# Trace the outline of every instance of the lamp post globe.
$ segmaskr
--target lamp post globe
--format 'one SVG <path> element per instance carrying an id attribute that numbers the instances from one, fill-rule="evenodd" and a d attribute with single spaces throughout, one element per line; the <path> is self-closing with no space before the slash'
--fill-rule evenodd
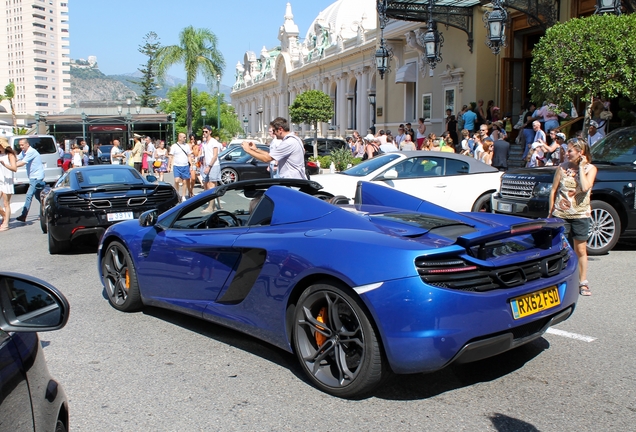
<path id="1" fill-rule="evenodd" d="M 206 107 L 202 107 L 200 110 L 200 114 L 202 118 L 202 127 L 205 126 L 206 121 L 207 111 Z"/>

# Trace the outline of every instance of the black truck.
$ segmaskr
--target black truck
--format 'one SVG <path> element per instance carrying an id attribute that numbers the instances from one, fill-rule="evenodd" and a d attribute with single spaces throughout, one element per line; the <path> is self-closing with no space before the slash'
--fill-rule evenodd
<path id="1" fill-rule="evenodd" d="M 591 150 L 593 162 L 598 171 L 591 195 L 592 219 L 587 249 L 589 255 L 599 255 L 608 253 L 620 239 L 636 238 L 636 203 L 635 199 L 636 177 L 636 127 L 626 127 L 615 130 L 594 145 Z M 540 168 L 522 168 L 511 170 L 503 175 L 499 192 L 493 194 L 492 207 L 494 212 L 517 215 L 531 218 L 548 217 L 549 196 L 556 167 L 542 167 Z"/>

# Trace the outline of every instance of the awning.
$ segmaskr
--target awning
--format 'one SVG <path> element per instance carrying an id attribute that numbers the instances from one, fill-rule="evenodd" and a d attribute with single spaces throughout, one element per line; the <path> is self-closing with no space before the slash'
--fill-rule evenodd
<path id="1" fill-rule="evenodd" d="M 396 76 L 395 83 L 402 83 L 417 82 L 417 67 L 416 63 L 412 62 L 406 64 L 400 68 L 396 72 Z"/>

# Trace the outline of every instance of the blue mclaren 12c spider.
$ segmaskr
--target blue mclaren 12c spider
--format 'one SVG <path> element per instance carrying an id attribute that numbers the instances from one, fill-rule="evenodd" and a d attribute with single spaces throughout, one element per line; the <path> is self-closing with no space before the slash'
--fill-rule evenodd
<path id="1" fill-rule="evenodd" d="M 470 362 L 493 356 L 539 338 L 549 327 L 567 319 L 573 313 L 578 297 L 577 259 L 563 234 L 562 222 L 557 219 L 532 220 L 490 213 L 456 213 L 403 193 L 371 183 L 359 182 L 354 206 L 344 199 L 320 192 L 321 186 L 313 181 L 286 179 L 261 179 L 224 185 L 198 195 L 158 216 L 156 211 L 147 211 L 136 221 L 125 221 L 109 227 L 100 241 L 97 263 L 109 301 L 115 309 L 134 312 L 146 305 L 171 309 L 236 329 L 296 354 L 311 383 L 323 391 L 339 397 L 356 398 L 368 396 L 387 375 L 436 371 L 454 362 Z"/>

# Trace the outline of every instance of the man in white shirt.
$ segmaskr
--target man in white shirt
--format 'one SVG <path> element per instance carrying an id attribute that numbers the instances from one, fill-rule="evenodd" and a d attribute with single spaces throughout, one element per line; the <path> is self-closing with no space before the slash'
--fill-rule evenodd
<path id="1" fill-rule="evenodd" d="M 170 149 L 168 168 L 168 172 L 174 171 L 175 188 L 181 197 L 182 201 L 186 201 L 187 184 L 191 178 L 190 173 L 190 164 L 193 160 L 192 151 L 186 142 L 186 134 L 182 132 L 178 134 L 178 142 L 173 144 Z M 179 193 L 182 188 L 183 192 Z"/>
<path id="2" fill-rule="evenodd" d="M 203 162 L 200 172 L 203 186 L 205 190 L 211 189 L 221 182 L 221 177 L 220 162 L 218 157 L 222 149 L 222 144 L 217 140 L 211 136 L 211 130 L 210 126 L 203 126 L 202 152 Z M 207 213 L 215 211 L 215 203 L 220 210 L 220 203 L 216 200 L 209 201 L 209 203 L 207 208 L 202 211 Z"/>
<path id="3" fill-rule="evenodd" d="M 268 132 L 272 139 L 269 145 L 270 149 L 270 152 L 276 148 L 282 141 L 276 137 L 271 126 L 270 125 Z M 279 178 L 277 162 L 273 159 L 269 164 L 269 169 L 271 178 Z"/>
<path id="4" fill-rule="evenodd" d="M 588 132 L 588 136 L 587 138 L 589 146 L 592 147 L 598 141 L 603 137 L 603 134 L 598 131 L 599 126 L 597 122 L 593 120 L 591 120 L 589 124 Z"/>
<path id="5" fill-rule="evenodd" d="M 274 149 L 270 149 L 269 153 L 258 149 L 255 143 L 244 141 L 242 145 L 243 149 L 249 154 L 259 160 L 268 163 L 274 160 L 278 163 L 278 170 L 280 178 L 286 178 L 307 179 L 305 171 L 304 152 L 304 146 L 302 140 L 294 134 L 290 132 L 289 125 L 285 118 L 279 117 L 271 121 L 270 125 L 276 138 L 282 140 Z"/>
<path id="6" fill-rule="evenodd" d="M 146 148 L 145 152 L 147 155 L 147 160 L 148 172 L 152 174 L 153 172 L 154 174 L 154 154 L 156 149 L 154 145 L 150 136 L 146 136 L 145 139 L 145 148 Z"/>
<path id="7" fill-rule="evenodd" d="M 120 143 L 117 139 L 113 140 L 113 146 L 110 153 L 111 164 L 121 164 L 122 160 L 124 156 L 120 147 Z"/>

